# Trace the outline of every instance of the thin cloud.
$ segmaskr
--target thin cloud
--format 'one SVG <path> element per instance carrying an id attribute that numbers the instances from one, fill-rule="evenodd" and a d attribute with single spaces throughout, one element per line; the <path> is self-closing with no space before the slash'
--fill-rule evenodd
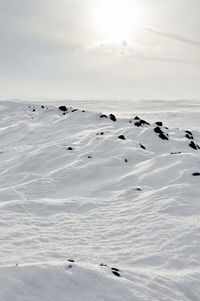
<path id="1" fill-rule="evenodd" d="M 120 43 L 115 43 L 104 41 L 99 41 L 94 43 L 88 47 L 84 49 L 88 52 L 93 52 L 99 54 L 111 55 L 113 56 L 124 57 L 142 60 L 147 61 L 154 61 L 166 63 L 188 64 L 199 65 L 200 61 L 184 58 L 178 58 L 173 56 L 163 55 L 162 55 L 157 47 L 150 47 L 139 44 L 134 43 L 132 44 L 126 41 L 118 42 Z"/>
<path id="2" fill-rule="evenodd" d="M 185 59 L 173 58 L 172 57 L 170 58 L 154 56 L 150 56 L 134 54 L 129 54 L 128 57 L 130 57 L 142 60 L 150 61 L 154 61 L 166 63 L 170 63 L 185 64 L 200 65 L 200 61 L 189 60 Z"/>
<path id="3" fill-rule="evenodd" d="M 166 32 L 161 31 L 158 29 L 153 27 L 145 26 L 140 26 L 140 28 L 147 31 L 155 34 L 161 36 L 176 40 L 177 41 L 189 44 L 189 45 L 193 45 L 199 47 L 200 47 L 200 41 L 194 40 L 180 35 Z"/>

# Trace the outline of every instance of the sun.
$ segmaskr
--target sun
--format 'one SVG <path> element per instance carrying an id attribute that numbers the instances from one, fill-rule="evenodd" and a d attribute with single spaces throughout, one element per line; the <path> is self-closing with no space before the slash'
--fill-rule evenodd
<path id="1" fill-rule="evenodd" d="M 94 25 L 99 34 L 100 34 L 106 39 L 125 39 L 130 37 L 135 27 L 142 22 L 142 11 L 138 0 L 97 0 L 95 5 L 94 14 Z"/>

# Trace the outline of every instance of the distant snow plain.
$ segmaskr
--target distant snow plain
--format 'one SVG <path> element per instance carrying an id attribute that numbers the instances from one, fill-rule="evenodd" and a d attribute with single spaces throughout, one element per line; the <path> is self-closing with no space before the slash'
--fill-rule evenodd
<path id="1" fill-rule="evenodd" d="M 135 301 L 200 301 L 200 175 L 200 124 L 200 100 L 164 101 L 74 101 L 34 102 L 9 100 L 0 102 L 0 239 L 0 301 L 45 301 L 50 300 L 69 301 Z M 167 139 L 161 139 L 157 128 L 161 130 Z M 117 121 L 110 120 L 109 113 L 116 115 Z M 61 104 L 68 108 L 66 112 L 58 109 Z M 136 124 L 142 119 L 151 124 Z M 162 121 L 163 125 L 154 124 Z"/>

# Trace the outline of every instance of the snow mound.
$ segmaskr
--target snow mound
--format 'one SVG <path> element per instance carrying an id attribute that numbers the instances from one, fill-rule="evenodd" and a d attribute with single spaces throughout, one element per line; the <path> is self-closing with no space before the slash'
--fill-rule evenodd
<path id="1" fill-rule="evenodd" d="M 85 301 L 92 300 L 101 300 L 112 301 L 117 300 L 121 301 L 144 300 L 193 300 L 197 300 L 198 294 L 198 289 L 194 290 L 190 293 L 189 288 L 192 280 L 197 285 L 196 277 L 199 277 L 199 272 L 192 276 L 189 270 L 187 274 L 180 273 L 176 274 L 162 275 L 162 272 L 152 275 L 150 280 L 147 271 L 139 272 L 135 271 L 134 275 L 128 271 L 121 271 L 116 268 L 111 268 L 105 265 L 97 266 L 89 264 L 79 264 L 68 262 L 60 264 L 52 263 L 46 264 L 26 265 L 11 267 L 0 267 L 1 296 L 1 300 L 30 301 L 40 300 L 44 301 L 55 300 L 65 301 L 68 300 Z M 191 278 L 188 284 L 185 280 L 186 276 Z M 167 284 L 170 283 L 172 287 Z"/>
<path id="2" fill-rule="evenodd" d="M 181 129 L 171 128 L 158 119 L 150 123 L 139 116 L 128 118 L 120 118 L 111 113 L 98 113 L 77 109 L 63 105 L 59 106 L 34 105 L 1 101 L 0 106 L 0 212 L 1 216 L 0 253 L 0 300 L 36 300 L 40 301 L 51 300 L 107 300 L 165 300 L 198 301 L 200 293 L 200 243 L 200 205 L 199 200 L 200 184 L 200 130 L 187 128 L 187 124 L 181 125 Z M 70 263 L 66 260 L 71 257 L 79 263 Z M 37 264 L 41 262 L 55 262 L 59 263 Z M 99 266 L 101 262 L 108 264 Z"/>

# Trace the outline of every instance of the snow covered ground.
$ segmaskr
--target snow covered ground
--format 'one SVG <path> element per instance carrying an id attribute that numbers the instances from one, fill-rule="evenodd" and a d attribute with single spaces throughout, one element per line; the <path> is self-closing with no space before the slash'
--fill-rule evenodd
<path id="1" fill-rule="evenodd" d="M 200 110 L 200 102 L 196 101 L 132 102 L 62 102 L 68 109 L 59 110 L 59 105 L 13 101 L 0 101 L 0 108 L 0 281 L 0 301 L 44 301 L 49 300 L 102 301 L 137 300 L 200 301 L 200 154 L 200 128 L 199 124 Z M 116 120 L 110 113 L 116 114 Z M 163 125 L 154 123 L 163 121 Z"/>

